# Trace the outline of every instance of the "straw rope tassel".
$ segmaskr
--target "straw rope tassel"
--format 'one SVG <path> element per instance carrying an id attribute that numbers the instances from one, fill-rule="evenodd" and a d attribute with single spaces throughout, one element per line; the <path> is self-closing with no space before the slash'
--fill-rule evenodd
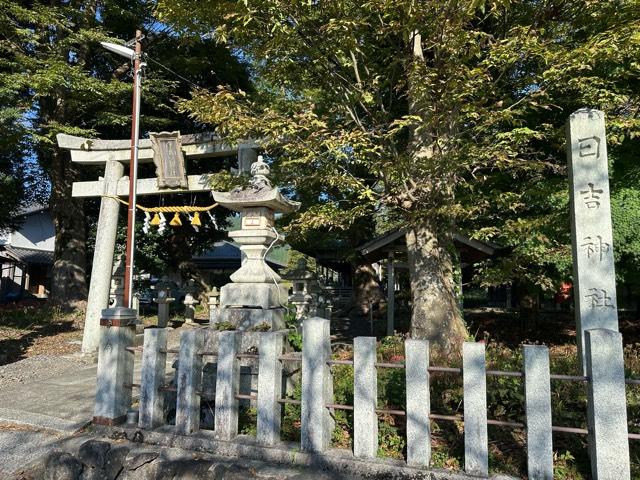
<path id="1" fill-rule="evenodd" d="M 174 227 L 181 226 L 182 222 L 179 214 L 183 214 L 187 215 L 192 225 L 196 231 L 202 224 L 200 216 L 200 212 L 206 212 L 211 219 L 215 227 L 218 228 L 215 218 L 210 212 L 219 205 L 215 203 L 207 207 L 189 206 L 175 206 L 145 207 L 136 203 L 136 208 L 145 212 L 145 228 L 147 225 L 158 226 L 159 233 L 163 232 L 166 226 L 167 221 L 163 213 L 174 213 L 174 216 L 168 224 Z M 103 197 L 114 199 L 124 205 L 129 206 L 128 202 L 116 196 L 104 195 Z M 149 220 L 151 213 L 155 215 Z"/>
<path id="2" fill-rule="evenodd" d="M 182 224 L 179 214 L 180 213 L 175 212 L 173 219 L 170 221 L 169 225 L 174 227 L 181 226 Z"/>

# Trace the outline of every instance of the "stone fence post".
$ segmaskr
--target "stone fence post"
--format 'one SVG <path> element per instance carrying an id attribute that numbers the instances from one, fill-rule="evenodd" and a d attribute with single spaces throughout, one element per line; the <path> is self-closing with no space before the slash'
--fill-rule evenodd
<path id="1" fill-rule="evenodd" d="M 430 413 L 429 364 L 429 340 L 413 339 L 406 339 L 405 344 L 405 350 L 406 402 L 407 462 L 410 466 L 428 467 L 431 459 L 431 434 L 429 417 Z"/>
<path id="2" fill-rule="evenodd" d="M 467 342 L 463 343 L 463 389 L 464 423 L 465 463 L 465 472 L 470 475 L 483 476 L 488 476 L 488 443 L 487 420 L 486 376 L 485 347 L 484 343 Z"/>
<path id="3" fill-rule="evenodd" d="M 331 358 L 330 329 L 330 320 L 315 317 L 304 320 L 303 325 L 302 380 L 301 419 L 301 446 L 303 450 L 310 452 L 322 452 L 329 447 L 333 424 L 329 410 L 326 405 L 331 402 L 332 392 L 332 381 L 330 368 L 327 363 Z"/>
<path id="4" fill-rule="evenodd" d="M 97 372 L 97 386 L 93 422 L 102 425 L 114 425 L 122 423 L 126 420 L 127 412 L 131 405 L 131 384 L 133 380 L 134 354 L 130 349 L 134 344 L 136 328 L 136 316 L 134 310 L 121 307 L 103 310 L 100 322 L 100 336 Z"/>
<path id="5" fill-rule="evenodd" d="M 551 401 L 549 352 L 547 346 L 535 345 L 524 345 L 524 371 L 527 450 L 528 475 L 530 479 L 553 480 L 552 414 Z"/>
<path id="6" fill-rule="evenodd" d="M 283 332 L 266 332 L 261 334 L 259 346 L 259 356 L 257 406 L 257 438 L 259 442 L 268 445 L 273 445 L 280 441 L 282 407 L 279 401 L 282 395 L 283 371 L 282 362 L 279 358 L 283 350 Z"/>
<path id="7" fill-rule="evenodd" d="M 160 391 L 160 387 L 164 384 L 166 366 L 167 328 L 147 328 L 144 333 L 144 340 L 142 358 L 141 381 L 139 417 L 139 428 L 150 429 L 160 426 L 164 423 L 164 392 Z"/>
<path id="8" fill-rule="evenodd" d="M 354 435 L 353 444 L 354 456 L 362 458 L 376 458 L 378 449 L 378 418 L 375 411 L 377 407 L 377 371 L 375 366 L 376 360 L 376 337 L 355 337 L 354 342 L 354 408 L 353 412 L 354 424 Z"/>
<path id="9" fill-rule="evenodd" d="M 588 409 L 587 409 L 592 477 L 597 480 L 621 480 L 630 478 L 630 463 L 626 400 L 626 391 L 622 339 L 622 335 L 616 331 L 604 329 L 585 330 L 585 348 L 586 374 L 588 378 Z"/>
<path id="10" fill-rule="evenodd" d="M 223 331 L 219 333 L 218 356 L 215 399 L 215 410 L 214 429 L 216 437 L 223 440 L 231 440 L 238 435 L 238 415 L 239 403 L 236 397 L 239 391 L 240 371 L 240 363 L 237 356 L 240 352 L 241 340 L 241 331 Z"/>
<path id="11" fill-rule="evenodd" d="M 202 379 L 202 357 L 200 353 L 204 342 L 204 331 L 194 329 L 181 332 L 177 379 L 177 396 L 175 426 L 177 434 L 187 435 L 199 430 L 200 424 L 200 391 Z"/>

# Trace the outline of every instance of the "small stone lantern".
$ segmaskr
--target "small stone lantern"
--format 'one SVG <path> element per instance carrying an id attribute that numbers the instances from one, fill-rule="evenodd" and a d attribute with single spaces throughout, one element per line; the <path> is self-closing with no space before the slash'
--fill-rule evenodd
<path id="1" fill-rule="evenodd" d="M 194 295 L 196 292 L 195 281 L 192 279 L 190 279 L 186 291 L 185 298 L 183 302 L 185 306 L 185 322 L 188 324 L 193 324 L 195 317 L 195 305 L 199 304 L 199 301 L 195 299 Z"/>
<path id="2" fill-rule="evenodd" d="M 309 316 L 318 315 L 324 312 L 324 297 L 320 295 L 321 289 L 316 274 L 309 269 L 306 258 L 299 259 L 295 269 L 282 276 L 283 278 L 292 282 L 293 286 L 293 292 L 289 297 L 289 301 L 296 307 L 296 319 L 301 320 Z"/>
<path id="3" fill-rule="evenodd" d="M 156 298 L 153 299 L 158 306 L 158 327 L 163 328 L 167 327 L 170 315 L 170 303 L 176 300 L 171 297 L 171 291 L 170 287 L 166 281 L 165 282 L 161 281 L 156 285 Z"/>
<path id="4" fill-rule="evenodd" d="M 212 287 L 214 288 L 209 292 L 208 299 L 209 310 L 210 324 L 212 326 L 219 322 L 219 292 L 216 287 Z"/>

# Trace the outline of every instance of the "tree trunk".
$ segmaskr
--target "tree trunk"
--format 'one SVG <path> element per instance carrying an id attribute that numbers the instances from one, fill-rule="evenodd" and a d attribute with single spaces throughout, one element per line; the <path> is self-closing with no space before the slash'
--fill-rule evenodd
<path id="1" fill-rule="evenodd" d="M 204 309 L 205 313 L 209 314 L 209 308 L 208 304 L 209 294 L 211 287 L 203 275 L 197 268 L 196 264 L 192 260 L 179 262 L 178 269 L 183 279 L 193 279 L 198 289 L 197 295 L 194 295 Z"/>
<path id="2" fill-rule="evenodd" d="M 441 234 L 424 221 L 407 231 L 406 238 L 413 304 L 412 309 L 411 334 L 413 338 L 427 339 L 445 354 L 460 352 L 462 344 L 468 335 L 456 297 L 451 258 L 448 249 L 451 244 L 451 235 Z"/>
<path id="3" fill-rule="evenodd" d="M 67 160 L 63 152 L 57 149 L 52 154 L 50 174 L 52 187 L 50 206 L 55 228 L 55 244 L 51 294 L 53 301 L 64 307 L 72 307 L 76 302 L 86 300 L 87 296 L 86 267 L 86 234 L 84 208 L 84 203 L 82 199 L 76 199 L 71 196 L 72 182 L 78 178 L 77 167 Z"/>
<path id="4" fill-rule="evenodd" d="M 183 280 L 193 279 L 198 287 L 198 291 L 197 298 L 208 314 L 208 294 L 211 289 L 211 287 L 207 281 L 203 276 L 192 259 L 193 253 L 193 249 L 188 239 L 188 235 L 184 229 L 178 229 L 171 235 L 170 240 L 171 250 L 174 262 Z"/>
<path id="5" fill-rule="evenodd" d="M 378 304 L 384 297 L 381 287 L 377 280 L 376 272 L 368 261 L 362 259 L 356 266 L 354 274 L 354 305 L 358 313 L 365 315 L 369 314 L 370 305 Z"/>
<path id="6" fill-rule="evenodd" d="M 86 226 L 83 200 L 71 197 L 73 182 L 79 179 L 79 170 L 60 148 L 54 147 L 50 153 L 41 152 L 44 158 L 51 154 L 50 175 L 52 187 L 50 206 L 55 228 L 55 240 L 51 295 L 54 302 L 65 308 L 73 307 L 78 302 L 87 300 L 88 293 L 86 275 Z M 40 99 L 40 124 L 44 125 L 53 120 L 62 125 L 66 124 L 68 113 L 64 94 L 60 95 L 52 95 Z M 84 11 L 80 27 L 90 27 L 96 24 L 97 0 L 90 0 L 81 4 Z M 77 66 L 84 66 L 88 48 L 81 48 L 77 53 Z M 68 34 L 62 33 L 60 37 L 52 39 L 53 43 L 60 42 Z M 61 53 L 65 59 L 69 58 L 70 51 L 65 50 Z"/>

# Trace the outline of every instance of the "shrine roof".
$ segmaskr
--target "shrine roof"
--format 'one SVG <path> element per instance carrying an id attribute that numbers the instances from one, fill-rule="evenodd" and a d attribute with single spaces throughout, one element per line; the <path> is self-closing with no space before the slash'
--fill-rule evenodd
<path id="1" fill-rule="evenodd" d="M 400 252 L 406 252 L 406 243 L 405 238 L 406 232 L 406 228 L 392 230 L 365 243 L 359 246 L 357 250 L 371 261 L 376 261 L 386 257 L 389 251 Z M 455 233 L 453 237 L 454 244 L 460 253 L 466 257 L 472 263 L 486 257 L 494 255 L 501 247 L 493 243 L 472 239 L 461 234 Z"/>
<path id="2" fill-rule="evenodd" d="M 28 215 L 41 212 L 43 211 L 47 211 L 49 209 L 48 205 L 37 203 L 36 203 L 24 207 L 18 211 L 18 215 L 22 216 L 23 215 Z"/>

